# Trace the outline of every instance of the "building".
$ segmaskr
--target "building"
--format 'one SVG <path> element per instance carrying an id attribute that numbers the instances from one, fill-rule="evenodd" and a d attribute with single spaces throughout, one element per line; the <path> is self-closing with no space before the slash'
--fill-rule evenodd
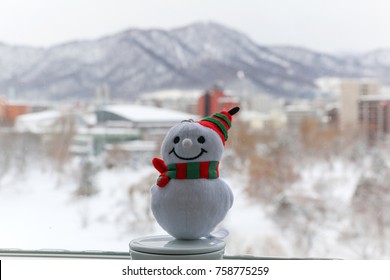
<path id="1" fill-rule="evenodd" d="M 115 144 L 107 144 L 105 147 L 105 159 L 104 159 L 106 166 L 111 167 L 117 166 L 130 165 L 135 167 L 150 164 L 152 158 L 155 157 L 158 152 L 160 147 L 156 141 L 133 140 L 135 141 L 132 141 Z"/>
<path id="2" fill-rule="evenodd" d="M 201 90 L 164 90 L 155 92 L 142 94 L 137 101 L 142 105 L 150 106 L 155 107 L 165 108 L 178 111 L 187 112 L 193 114 L 197 114 L 197 103 L 199 98 L 202 94 Z"/>
<path id="3" fill-rule="evenodd" d="M 319 117 L 316 111 L 313 107 L 308 104 L 292 104 L 294 105 L 290 105 L 286 106 L 287 126 L 292 129 L 297 129 L 301 125 L 304 120 L 311 119 L 319 119 Z"/>
<path id="4" fill-rule="evenodd" d="M 283 111 L 284 103 L 285 105 L 285 100 L 281 98 L 274 98 L 273 96 L 264 94 L 255 94 L 257 95 L 252 95 L 246 99 L 249 101 L 249 105 L 250 110 L 257 111 L 263 113 L 268 114 L 275 111 Z"/>
<path id="5" fill-rule="evenodd" d="M 191 119 L 197 119 L 198 116 L 174 110 L 149 106 L 130 104 L 119 104 L 117 105 L 109 105 L 101 107 L 96 110 L 97 125 L 105 124 L 106 126 L 123 127 L 131 127 L 135 128 L 148 129 L 169 128 L 181 121 Z"/>
<path id="6" fill-rule="evenodd" d="M 390 95 L 368 95 L 360 97 L 359 102 L 359 121 L 363 129 L 367 134 L 369 141 L 373 142 L 382 138 L 386 135 L 390 133 Z"/>
<path id="7" fill-rule="evenodd" d="M 270 113 L 263 113 L 256 111 L 243 110 L 239 113 L 238 119 L 248 124 L 249 128 L 256 130 L 266 130 L 279 129 L 285 126 L 286 122 L 286 115 L 283 113 L 278 111 L 274 111 Z"/>
<path id="8" fill-rule="evenodd" d="M 50 141 L 53 135 L 62 133 L 72 135 L 72 141 L 68 150 L 75 155 L 96 155 L 107 149 L 107 145 L 113 144 L 128 143 L 125 149 L 136 149 L 140 147 L 139 143 L 136 145 L 130 141 L 140 140 L 160 141 L 171 127 L 184 120 L 193 119 L 199 119 L 198 116 L 172 110 L 147 106 L 135 105 L 108 105 L 101 107 L 95 111 L 92 117 L 90 112 L 77 111 L 75 112 L 61 112 L 57 110 L 49 110 L 21 115 L 16 120 L 14 128 L 17 132 L 23 133 L 27 132 L 37 134 L 42 136 L 43 141 Z"/>
<path id="9" fill-rule="evenodd" d="M 203 116 L 208 116 L 216 112 L 219 112 L 223 110 L 227 110 L 234 107 L 239 106 L 239 101 L 238 97 L 226 95 L 222 90 L 222 89 L 218 87 L 214 87 L 213 89 L 207 91 L 199 98 L 198 103 L 198 115 Z"/>
<path id="10" fill-rule="evenodd" d="M 15 122 L 14 128 L 16 132 L 23 133 L 30 133 L 40 135 L 43 142 L 50 142 L 54 135 L 59 134 L 71 136 L 72 140 L 69 147 L 69 152 L 74 155 L 88 155 L 99 154 L 105 149 L 105 145 L 111 143 L 118 143 L 142 138 L 139 129 L 129 127 L 125 128 L 117 127 L 103 127 L 97 126 L 94 122 L 89 120 L 90 114 L 79 112 L 61 112 L 57 110 L 47 110 L 45 111 L 25 114 L 18 117 Z"/>
<path id="11" fill-rule="evenodd" d="M 46 111 L 30 113 L 24 114 L 17 117 L 14 125 L 15 131 L 23 133 L 26 132 L 30 133 L 39 134 L 51 133 L 56 129 L 55 126 L 62 117 L 66 117 L 61 112 L 54 110 L 46 110 Z"/>
<path id="12" fill-rule="evenodd" d="M 330 128 L 331 127 L 337 130 L 339 123 L 339 104 L 337 103 L 328 103 L 330 104 L 326 104 L 325 108 L 324 108 L 326 120 L 326 122 Z"/>
<path id="13" fill-rule="evenodd" d="M 97 126 L 108 128 L 130 128 L 139 130 L 141 135 L 141 139 L 146 140 L 160 140 L 167 132 L 169 128 L 184 120 L 193 119 L 199 119 L 199 117 L 195 115 L 168 109 L 148 106 L 129 104 L 124 105 L 110 105 L 102 107 L 96 110 Z"/>
<path id="14" fill-rule="evenodd" d="M 342 80 L 340 84 L 340 109 L 339 113 L 340 129 L 357 129 L 359 125 L 359 101 L 362 96 L 377 95 L 379 91 L 379 86 L 377 82 L 372 80 L 366 80 L 363 79 L 359 80 Z"/>
<path id="15" fill-rule="evenodd" d="M 25 105 L 12 104 L 8 104 L 5 102 L 0 102 L 0 124 L 4 126 L 13 126 L 15 122 L 18 117 L 24 114 L 27 114 L 30 110 L 29 106 Z"/>

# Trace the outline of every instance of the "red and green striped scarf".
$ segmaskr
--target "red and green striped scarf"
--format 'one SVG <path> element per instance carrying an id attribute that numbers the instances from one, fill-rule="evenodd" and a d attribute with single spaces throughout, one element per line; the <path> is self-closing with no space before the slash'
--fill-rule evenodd
<path id="1" fill-rule="evenodd" d="M 158 158 L 154 158 L 152 162 L 155 168 L 160 172 L 160 176 L 157 180 L 157 185 L 160 187 L 164 187 L 168 183 L 170 179 L 215 179 L 219 177 L 219 171 L 218 169 L 219 165 L 219 161 L 194 162 L 170 164 L 166 166 L 163 160 Z"/>

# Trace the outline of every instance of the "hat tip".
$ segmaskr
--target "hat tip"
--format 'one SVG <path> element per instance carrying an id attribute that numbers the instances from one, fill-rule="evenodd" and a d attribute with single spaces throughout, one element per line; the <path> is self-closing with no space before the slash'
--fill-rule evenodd
<path id="1" fill-rule="evenodd" d="M 228 111 L 229 115 L 233 116 L 233 115 L 237 113 L 240 109 L 239 107 L 235 107 L 233 108 Z"/>

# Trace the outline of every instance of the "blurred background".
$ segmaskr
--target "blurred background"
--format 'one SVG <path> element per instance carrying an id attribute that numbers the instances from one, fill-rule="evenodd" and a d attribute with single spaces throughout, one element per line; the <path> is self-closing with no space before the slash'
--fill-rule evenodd
<path id="1" fill-rule="evenodd" d="M 230 255 L 364 259 L 390 259 L 390 141 L 390 39 L 388 35 L 390 2 L 383 0 L 296 0 L 257 0 L 137 1 L 123 0 L 35 1 L 3 0 L 0 6 L 0 248 L 128 251 L 128 242 L 135 237 L 164 233 L 151 215 L 149 190 L 159 176 L 150 163 L 153 157 L 159 157 L 161 141 L 170 127 L 185 119 L 199 119 L 205 115 L 240 105 L 241 111 L 234 120 L 221 164 L 221 177 L 230 184 L 235 196 L 235 204 L 220 227 L 228 230 L 226 253 Z"/>

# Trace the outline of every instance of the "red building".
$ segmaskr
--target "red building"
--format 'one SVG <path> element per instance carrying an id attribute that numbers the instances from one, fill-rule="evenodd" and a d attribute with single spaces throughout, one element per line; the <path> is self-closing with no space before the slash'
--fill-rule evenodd
<path id="1" fill-rule="evenodd" d="M 30 108 L 26 105 L 11 104 L 7 104 L 4 100 L 0 100 L 0 125 L 13 125 L 17 117 L 20 115 L 28 113 Z"/>
<path id="2" fill-rule="evenodd" d="M 203 116 L 207 116 L 212 114 L 223 110 L 227 110 L 239 105 L 239 101 L 237 97 L 229 96 L 224 93 L 222 89 L 218 87 L 214 87 L 213 89 L 207 91 L 199 98 L 198 102 L 197 111 L 198 115 Z"/>

